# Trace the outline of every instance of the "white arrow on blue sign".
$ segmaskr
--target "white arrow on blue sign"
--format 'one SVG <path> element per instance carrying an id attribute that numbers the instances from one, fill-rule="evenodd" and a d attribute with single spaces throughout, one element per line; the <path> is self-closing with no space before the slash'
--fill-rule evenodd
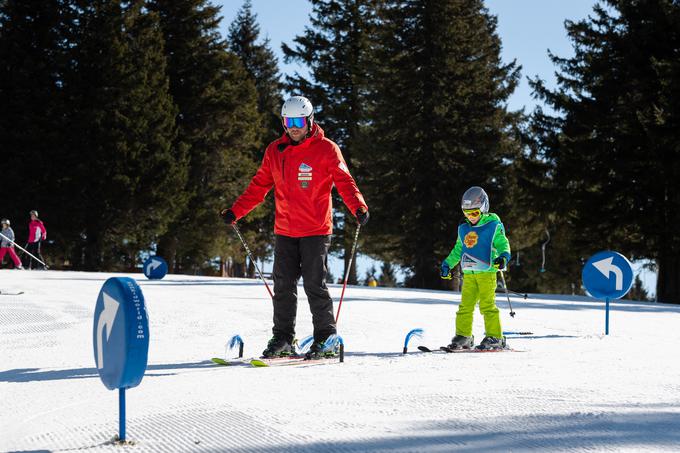
<path id="1" fill-rule="evenodd" d="M 633 272 L 631 264 L 624 256 L 619 253 L 611 251 L 603 251 L 597 253 L 590 258 L 582 269 L 582 277 L 583 283 L 587 291 L 594 297 L 604 299 L 618 299 L 626 295 L 631 288 L 633 281 Z"/>
<path id="2" fill-rule="evenodd" d="M 143 264 L 143 271 L 145 276 L 149 279 L 161 279 L 167 274 L 168 270 L 168 266 L 166 261 L 162 257 L 158 256 L 150 256 Z"/>
<path id="3" fill-rule="evenodd" d="M 141 289 L 133 279 L 126 277 L 114 277 L 107 280 L 101 288 L 95 309 L 93 328 L 93 342 L 95 361 L 102 382 L 110 390 L 135 387 L 141 382 L 147 365 L 149 341 L 149 324 L 143 295 Z"/>

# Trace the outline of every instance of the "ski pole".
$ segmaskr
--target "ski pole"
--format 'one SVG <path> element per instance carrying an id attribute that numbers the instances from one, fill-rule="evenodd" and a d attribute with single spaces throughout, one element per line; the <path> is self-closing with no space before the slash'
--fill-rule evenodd
<path id="1" fill-rule="evenodd" d="M 0 233 L 0 237 L 1 236 L 7 240 L 26 253 L 34 259 L 43 265 L 47 267 L 47 265 L 42 261 L 29 252 L 25 249 L 18 245 L 17 243 L 6 236 L 4 234 Z"/>
<path id="2" fill-rule="evenodd" d="M 239 228 L 235 222 L 232 226 L 242 243 L 250 259 L 254 264 L 260 278 L 264 284 L 272 299 L 274 297 L 268 285 L 263 276 L 257 263 L 253 258 L 252 254 L 246 242 L 241 234 Z"/>
<path id="3" fill-rule="evenodd" d="M 510 300 L 509 294 L 505 280 L 503 270 L 499 270 L 503 284 L 505 291 L 510 310 L 510 316 L 514 318 L 515 314 L 515 313 L 512 308 Z"/>
<path id="4" fill-rule="evenodd" d="M 353 247 L 352 248 L 351 253 L 348 264 L 345 274 L 343 286 L 335 319 L 335 323 L 337 324 L 339 317 L 340 310 L 341 308 L 348 279 L 357 245 L 359 233 L 361 225 L 359 224 L 357 227 L 354 239 Z"/>

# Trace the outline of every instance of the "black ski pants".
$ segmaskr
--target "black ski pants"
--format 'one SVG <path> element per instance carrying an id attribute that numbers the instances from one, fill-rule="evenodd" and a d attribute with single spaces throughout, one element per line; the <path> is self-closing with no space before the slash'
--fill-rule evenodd
<path id="1" fill-rule="evenodd" d="M 44 262 L 46 262 L 41 254 L 41 241 L 37 241 L 35 242 L 27 243 L 26 250 L 37 258 Z M 26 267 L 29 269 L 37 268 L 35 269 L 44 269 L 44 266 L 39 262 L 33 259 L 30 255 L 26 255 L 28 259 L 28 263 Z"/>
<path id="2" fill-rule="evenodd" d="M 273 315 L 274 326 L 273 331 L 274 336 L 291 341 L 295 338 L 295 328 L 297 309 L 297 285 L 299 278 L 303 277 L 303 286 L 309 302 L 314 328 L 313 332 L 315 341 L 324 341 L 329 335 L 337 333 L 333 310 L 333 303 L 326 285 L 328 251 L 331 243 L 331 237 L 326 235 L 295 238 L 280 235 L 276 235 L 275 243 L 273 277 L 274 282 Z"/>

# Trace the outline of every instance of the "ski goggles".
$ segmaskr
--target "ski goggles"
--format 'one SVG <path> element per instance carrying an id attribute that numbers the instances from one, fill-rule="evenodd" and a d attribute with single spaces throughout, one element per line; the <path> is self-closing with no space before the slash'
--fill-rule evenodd
<path id="1" fill-rule="evenodd" d="M 285 127 L 288 128 L 304 128 L 307 124 L 307 122 L 306 117 L 283 117 Z"/>
<path id="2" fill-rule="evenodd" d="M 466 217 L 470 217 L 475 218 L 480 216 L 481 214 L 481 210 L 478 208 L 474 208 L 476 209 L 463 209 L 463 212 Z"/>

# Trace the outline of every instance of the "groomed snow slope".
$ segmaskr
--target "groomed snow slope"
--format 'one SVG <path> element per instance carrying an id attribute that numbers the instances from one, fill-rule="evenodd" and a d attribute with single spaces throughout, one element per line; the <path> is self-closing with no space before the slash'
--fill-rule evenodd
<path id="1" fill-rule="evenodd" d="M 506 332 L 534 332 L 530 335 L 507 335 L 511 346 L 524 352 L 488 354 L 401 354 L 405 333 L 416 327 L 425 328 L 425 337 L 411 340 L 410 352 L 420 344 L 437 347 L 451 338 L 459 293 L 416 290 L 348 287 L 338 326 L 346 344 L 346 361 L 342 364 L 274 368 L 220 367 L 209 362 L 212 356 L 224 356 L 226 339 L 237 333 L 245 339 L 245 355 L 259 355 L 271 334 L 271 302 L 260 281 L 168 275 L 163 281 L 149 281 L 139 274 L 134 275 L 143 290 L 149 314 L 151 339 L 148 370 L 141 384 L 127 392 L 127 437 L 136 443 L 130 447 L 113 446 L 109 441 L 118 431 L 118 394 L 105 389 L 95 370 L 92 341 L 93 310 L 100 287 L 113 274 L 1 270 L 0 291 L 23 290 L 22 296 L 0 295 L 0 451 L 261 452 L 500 451 L 680 451 L 680 306 L 623 302 L 611 303 L 610 336 L 604 336 L 604 303 L 590 298 L 530 295 L 531 299 L 511 298 L 517 317 L 510 319 L 504 293 L 497 296 Z M 303 289 L 299 287 L 298 338 L 311 334 L 311 320 Z M 479 342 L 483 335 L 482 317 L 475 313 L 475 334 Z M 337 303 L 342 287 L 334 285 L 330 290 Z"/>

